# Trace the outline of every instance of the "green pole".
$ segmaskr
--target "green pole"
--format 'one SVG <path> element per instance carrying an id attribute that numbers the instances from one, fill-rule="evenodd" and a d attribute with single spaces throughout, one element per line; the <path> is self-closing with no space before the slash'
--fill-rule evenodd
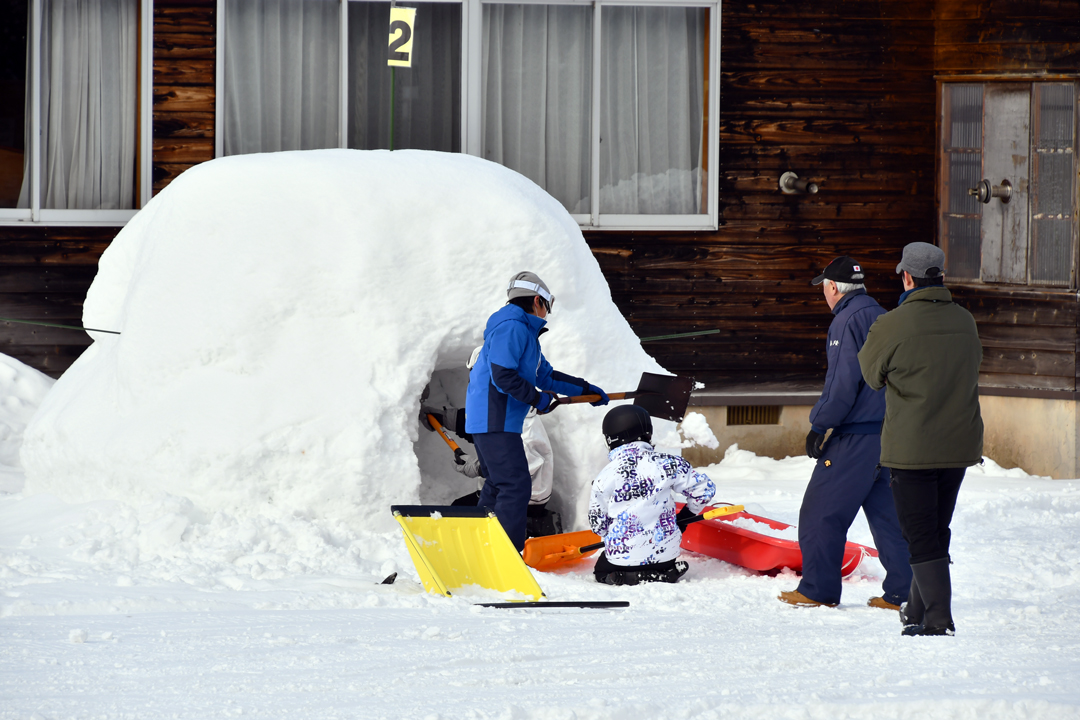
<path id="1" fill-rule="evenodd" d="M 639 342 L 646 342 L 673 339 L 695 336 L 704 335 L 716 334 L 721 331 L 718 329 L 708 330 L 691 332 L 641 338 Z"/>
<path id="2" fill-rule="evenodd" d="M 0 317 L 0 322 L 7 322 L 57 328 L 79 330 L 89 332 L 98 332 L 121 335 L 119 331 L 104 330 L 84 327 L 50 323 L 43 322 L 31 321 Z"/>

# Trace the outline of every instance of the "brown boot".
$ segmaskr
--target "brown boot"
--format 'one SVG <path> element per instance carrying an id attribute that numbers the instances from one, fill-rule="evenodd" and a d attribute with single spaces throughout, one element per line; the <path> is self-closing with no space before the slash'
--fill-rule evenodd
<path id="1" fill-rule="evenodd" d="M 884 597 L 876 596 L 869 599 L 867 606 L 895 611 L 900 611 L 900 605 L 895 604 L 888 602 Z"/>
<path id="2" fill-rule="evenodd" d="M 779 601 L 798 607 L 815 607 L 819 606 L 836 607 L 838 603 L 831 604 L 819 602 L 811 599 L 796 590 L 791 591 L 782 591 L 778 597 Z"/>

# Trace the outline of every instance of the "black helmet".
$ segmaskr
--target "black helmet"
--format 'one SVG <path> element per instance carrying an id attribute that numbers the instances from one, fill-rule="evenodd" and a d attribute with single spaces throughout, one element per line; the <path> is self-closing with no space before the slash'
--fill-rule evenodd
<path id="1" fill-rule="evenodd" d="M 609 449 L 613 449 L 622 445 L 639 440 L 651 443 L 652 431 L 652 424 L 650 415 L 644 408 L 634 405 L 621 405 L 614 408 L 607 413 L 603 421 L 602 428 Z"/>

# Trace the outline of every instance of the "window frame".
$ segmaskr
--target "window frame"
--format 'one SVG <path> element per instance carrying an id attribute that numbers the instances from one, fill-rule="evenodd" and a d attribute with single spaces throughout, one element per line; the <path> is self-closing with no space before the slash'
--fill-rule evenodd
<path id="1" fill-rule="evenodd" d="M 31 32 L 26 40 L 30 45 L 30 62 L 27 70 L 31 79 L 31 130 L 26 139 L 26 151 L 31 154 L 30 165 L 30 208 L 0 208 L 0 226 L 20 225 L 123 226 L 148 202 L 152 196 L 153 0 L 138 0 L 139 6 L 137 68 L 137 116 L 136 159 L 135 208 L 129 210 L 51 209 L 41 207 L 41 186 L 38 179 L 41 174 L 42 147 L 38 140 L 41 130 L 41 56 L 42 0 L 30 0 Z"/>
<path id="2" fill-rule="evenodd" d="M 482 35 L 483 5 L 488 4 L 518 4 L 591 6 L 593 10 L 592 104 L 590 110 L 591 132 L 589 140 L 591 155 L 591 213 L 571 215 L 583 230 L 718 230 L 718 199 L 719 173 L 715 171 L 718 160 L 720 89 L 720 54 L 721 0 L 423 0 L 427 2 L 446 2 L 462 5 L 461 124 L 461 153 L 482 157 Z M 706 178 L 706 208 L 704 213 L 688 215 L 609 214 L 600 212 L 600 118 L 602 38 L 600 17 L 605 6 L 660 6 L 705 8 L 709 10 L 707 58 L 707 96 L 703 112 L 706 126 L 702 170 Z M 347 148 L 348 108 L 344 99 L 348 97 L 348 8 L 350 0 L 338 0 L 340 41 L 339 74 L 338 148 Z M 217 45 L 215 117 L 215 157 L 223 157 L 223 118 L 221 105 L 224 97 L 224 54 L 221 50 L 227 21 L 227 0 L 217 0 Z M 365 0 L 385 3 L 391 0 Z"/>
<path id="3" fill-rule="evenodd" d="M 1065 284 L 1032 281 L 1032 220 L 1034 197 L 1029 197 L 1027 209 L 1027 226 L 1024 241 L 1027 260 L 1026 280 L 1022 283 L 982 279 L 982 270 L 978 278 L 955 278 L 952 283 L 972 287 L 1019 289 L 1041 292 L 1071 292 L 1080 289 L 1078 271 L 1080 264 L 1080 174 L 1080 118 L 1080 74 L 1014 74 L 1010 75 L 943 75 L 937 77 L 936 130 L 936 241 L 946 253 L 946 263 L 950 262 L 944 219 L 949 201 L 945 194 L 948 149 L 945 145 L 945 122 L 948 115 L 946 87 L 958 85 L 980 85 L 985 104 L 986 88 L 996 85 L 1022 84 L 1028 87 L 1029 117 L 1030 128 L 1025 148 L 1028 154 L 1027 188 L 1033 187 L 1036 146 L 1036 130 L 1034 126 L 1036 93 L 1035 85 L 1052 84 L 1072 84 L 1077 105 L 1073 113 L 1073 167 L 1076 183 L 1073 189 L 1072 263 L 1069 282 Z M 995 183 L 997 178 L 986 178 L 986 146 L 984 129 L 984 138 L 979 150 L 982 155 L 980 163 L 980 177 Z M 980 239 L 980 254 L 985 248 Z"/>

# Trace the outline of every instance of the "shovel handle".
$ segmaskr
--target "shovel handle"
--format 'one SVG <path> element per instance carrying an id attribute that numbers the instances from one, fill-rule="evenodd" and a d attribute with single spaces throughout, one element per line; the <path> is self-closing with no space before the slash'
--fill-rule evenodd
<path id="1" fill-rule="evenodd" d="M 442 438 L 454 452 L 455 462 L 459 465 L 463 465 L 465 462 L 463 458 L 465 455 L 464 451 L 445 433 L 445 431 L 434 415 L 427 413 L 427 418 L 432 427 Z"/>
<path id="2" fill-rule="evenodd" d="M 687 525 L 704 520 L 710 520 L 719 517 L 744 511 L 744 505 L 732 505 L 719 508 L 717 508 L 693 517 L 679 523 L 680 530 L 684 530 Z M 605 542 L 600 542 L 577 548 L 577 553 L 582 554 L 603 548 Z"/>
<path id="3" fill-rule="evenodd" d="M 590 395 L 570 396 L 562 396 L 558 397 L 554 404 L 562 405 L 566 404 L 589 403 L 601 400 L 601 396 L 597 394 L 588 394 Z M 611 400 L 633 399 L 641 395 L 650 393 L 640 393 L 633 391 L 631 392 L 623 392 L 609 393 L 607 397 Z"/>

